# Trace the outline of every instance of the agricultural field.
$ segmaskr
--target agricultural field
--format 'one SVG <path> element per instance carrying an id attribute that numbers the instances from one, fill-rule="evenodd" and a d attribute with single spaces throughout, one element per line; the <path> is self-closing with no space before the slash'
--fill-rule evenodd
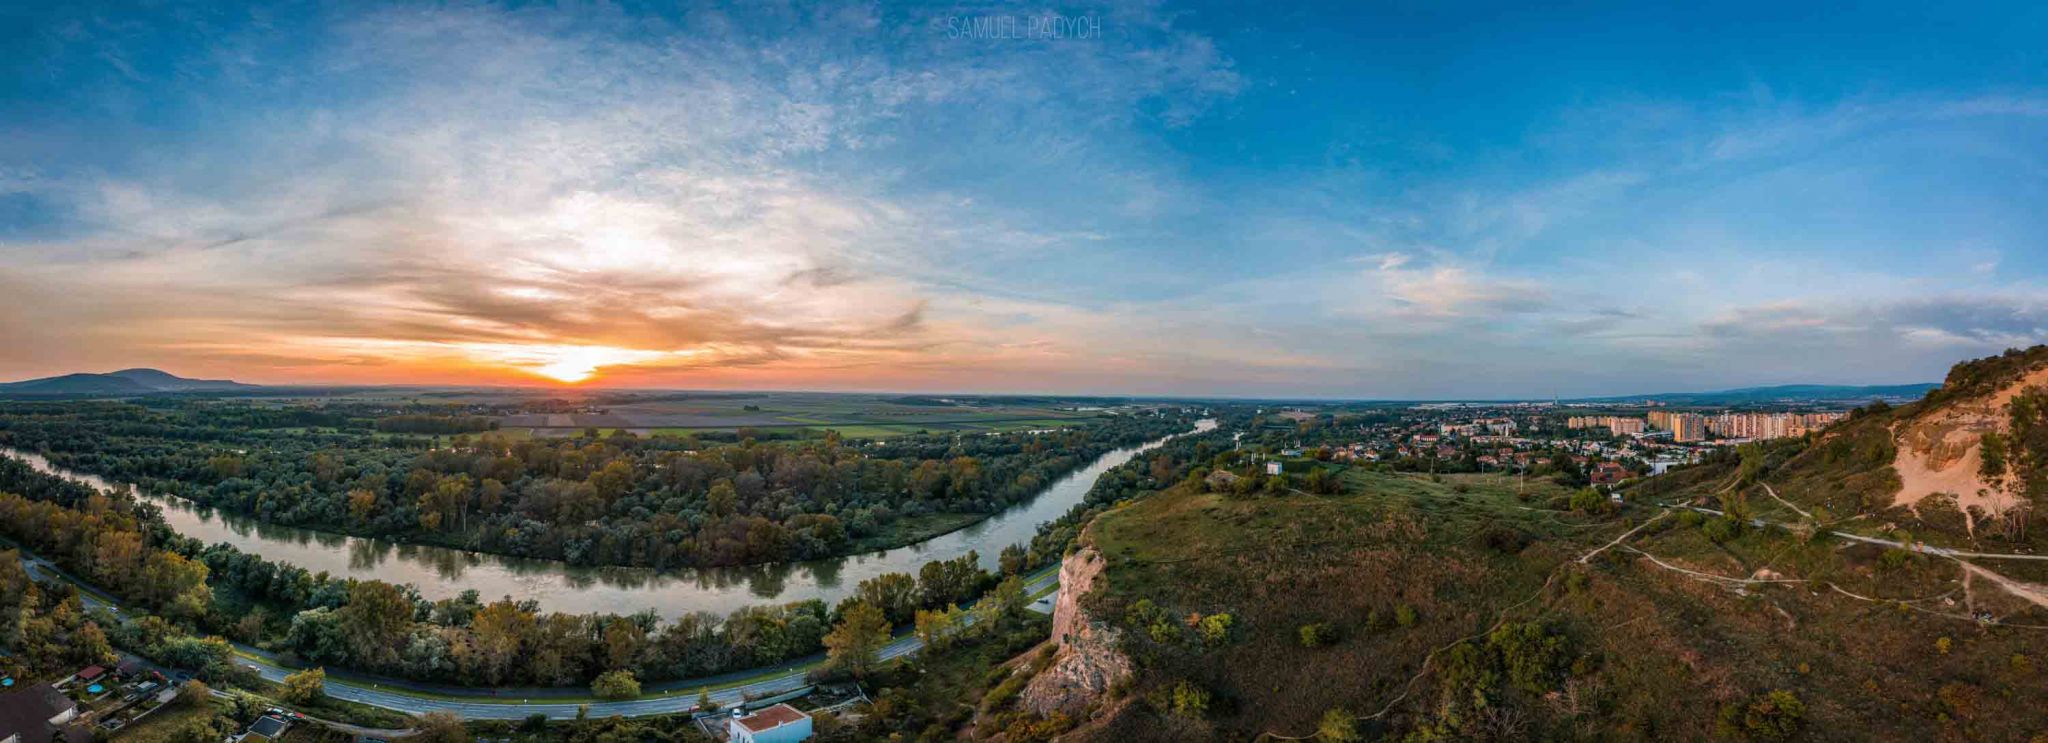
<path id="1" fill-rule="evenodd" d="M 601 432 L 623 430 L 640 435 L 732 432 L 742 428 L 820 436 L 831 430 L 848 439 L 877 439 L 922 433 L 975 432 L 996 433 L 1063 428 L 1083 423 L 1100 412 L 1081 405 L 1047 400 L 1028 404 L 972 398 L 907 398 L 890 396 L 771 393 L 690 395 L 615 393 L 580 405 L 572 412 L 520 413 L 499 417 L 501 430 L 539 436 L 570 436 L 595 427 Z"/>

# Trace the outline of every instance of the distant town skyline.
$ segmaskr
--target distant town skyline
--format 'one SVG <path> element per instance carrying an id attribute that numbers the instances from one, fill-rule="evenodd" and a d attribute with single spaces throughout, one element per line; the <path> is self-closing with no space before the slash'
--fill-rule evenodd
<path id="1" fill-rule="evenodd" d="M 1680 8 L 1597 6 L 1553 14 L 1515 3 L 1395 7 L 1116 3 L 1045 6 L 810 4 L 693 7 L 186 2 L 140 8 L 74 3 L 0 10 L 0 347 L 0 380 L 151 365 L 188 376 L 271 384 L 593 385 L 624 388 L 845 390 L 1435 400 L 1617 396 L 1799 383 L 1886 384 L 1939 381 L 1950 364 L 2048 338 L 2048 76 L 2035 34 L 2048 9 L 2018 4 L 1995 13 L 1903 2 L 1839 12 L 1749 3 Z"/>

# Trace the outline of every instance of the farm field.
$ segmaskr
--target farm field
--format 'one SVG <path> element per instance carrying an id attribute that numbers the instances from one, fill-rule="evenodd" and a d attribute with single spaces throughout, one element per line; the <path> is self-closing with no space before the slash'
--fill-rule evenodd
<path id="1" fill-rule="evenodd" d="M 575 412 L 525 413 L 500 416 L 501 430 L 546 437 L 576 434 L 593 427 L 603 433 L 619 430 L 645 435 L 729 432 L 745 428 L 823 435 L 829 429 L 846 438 L 875 439 L 929 432 L 997 433 L 1067 427 L 1094 417 L 1097 412 L 1076 404 L 1047 401 L 1031 404 L 1001 403 L 973 398 L 909 398 L 881 396 L 780 393 L 657 396 L 622 393 L 577 406 Z"/>

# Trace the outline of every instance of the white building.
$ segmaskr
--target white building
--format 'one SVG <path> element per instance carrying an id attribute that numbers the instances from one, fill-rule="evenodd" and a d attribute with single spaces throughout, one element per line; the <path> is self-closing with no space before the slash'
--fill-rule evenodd
<path id="1" fill-rule="evenodd" d="M 796 743 L 809 739 L 813 734 L 813 723 L 811 717 L 787 704 L 777 704 L 750 715 L 731 719 L 728 724 L 728 733 L 731 743 Z"/>
<path id="2" fill-rule="evenodd" d="M 1266 473 L 1269 475 L 1281 475 L 1283 466 L 1281 462 L 1277 461 L 1270 461 L 1266 463 Z"/>

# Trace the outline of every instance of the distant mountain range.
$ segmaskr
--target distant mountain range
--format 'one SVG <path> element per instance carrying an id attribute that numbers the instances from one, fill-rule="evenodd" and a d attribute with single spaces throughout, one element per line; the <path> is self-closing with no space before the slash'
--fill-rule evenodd
<path id="1" fill-rule="evenodd" d="M 1899 400 L 1913 400 L 1921 398 L 1930 390 L 1941 386 L 1934 383 L 1861 386 L 1800 384 L 1743 388 L 1715 391 L 1585 398 L 1581 401 L 1601 402 L 1614 401 L 1653 401 L 1670 404 L 1703 405 L 1757 403 L 1782 400 L 1815 401 L 1868 401 L 1876 399 Z"/>
<path id="2" fill-rule="evenodd" d="M 11 383 L 0 384 L 0 395 L 15 396 L 101 395 L 116 396 L 196 392 L 211 392 L 256 390 L 262 387 L 225 380 L 206 380 L 182 378 L 157 369 L 137 368 L 105 373 L 77 373 Z"/>

